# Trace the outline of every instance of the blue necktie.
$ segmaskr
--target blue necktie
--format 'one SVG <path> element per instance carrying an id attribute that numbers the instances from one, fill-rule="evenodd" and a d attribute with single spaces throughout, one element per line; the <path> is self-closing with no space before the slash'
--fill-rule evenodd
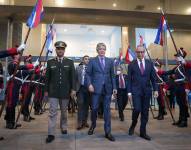
<path id="1" fill-rule="evenodd" d="M 101 66 L 104 71 L 105 66 L 104 62 L 104 58 L 102 56 L 101 61 Z"/>

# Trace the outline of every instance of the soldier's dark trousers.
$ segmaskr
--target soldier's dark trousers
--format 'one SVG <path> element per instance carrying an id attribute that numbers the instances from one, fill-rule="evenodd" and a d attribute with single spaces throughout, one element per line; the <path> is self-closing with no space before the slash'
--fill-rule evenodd
<path id="1" fill-rule="evenodd" d="M 161 116 L 163 116 L 165 112 L 164 113 L 165 109 L 165 101 L 164 97 L 165 95 L 164 94 L 162 85 L 160 85 L 159 88 L 158 93 L 159 91 L 159 95 L 157 99 L 157 100 L 159 107 L 159 112 L 158 117 Z"/>
<path id="2" fill-rule="evenodd" d="M 177 84 L 176 87 L 176 92 L 175 90 L 177 104 L 179 105 L 179 119 L 180 121 L 184 121 L 187 122 L 187 108 L 188 110 L 186 103 L 186 94 L 184 86 L 184 84 Z"/>
<path id="3" fill-rule="evenodd" d="M 5 118 L 6 122 L 7 125 L 10 124 L 14 126 L 15 122 L 15 107 L 7 107 L 6 110 L 6 114 L 4 120 Z"/>
<path id="4" fill-rule="evenodd" d="M 13 81 L 9 81 L 7 85 L 6 94 L 6 100 L 7 104 L 6 111 L 5 119 L 7 124 L 14 124 L 15 122 L 15 108 L 17 104 L 19 97 L 19 91 L 21 84 L 22 83 L 15 80 Z"/>

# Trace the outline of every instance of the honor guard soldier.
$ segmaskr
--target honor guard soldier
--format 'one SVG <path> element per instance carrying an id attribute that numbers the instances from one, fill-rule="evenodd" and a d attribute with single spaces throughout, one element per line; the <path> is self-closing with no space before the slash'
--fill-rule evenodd
<path id="1" fill-rule="evenodd" d="M 125 74 L 123 73 L 123 69 L 120 65 L 119 67 L 118 65 L 116 73 L 117 75 L 116 74 L 116 79 L 117 95 L 118 110 L 120 121 L 124 121 L 124 113 L 123 113 L 126 107 L 128 101 L 127 92 L 127 74 Z"/>
<path id="2" fill-rule="evenodd" d="M 155 119 L 159 120 L 163 120 L 164 118 L 165 112 L 166 114 L 165 107 L 165 93 L 164 93 L 167 88 L 167 86 L 165 82 L 164 81 L 164 77 L 166 77 L 161 74 L 164 72 L 161 68 L 162 67 L 162 63 L 157 59 L 156 60 L 154 63 L 154 65 L 156 73 L 157 78 L 156 80 L 158 87 L 158 91 L 159 95 L 157 99 L 158 104 L 159 108 L 158 115 Z"/>
<path id="3" fill-rule="evenodd" d="M 57 116 L 57 109 L 59 103 L 61 111 L 60 123 L 61 133 L 63 134 L 67 134 L 67 109 L 70 96 L 74 98 L 76 94 L 75 89 L 76 91 L 75 77 L 75 73 L 74 62 L 68 58 L 64 57 L 65 49 L 67 47 L 66 43 L 62 41 L 59 41 L 55 43 L 57 57 L 47 61 L 46 77 L 45 86 L 45 97 L 49 98 L 50 107 L 49 111 L 48 132 L 48 137 L 46 138 L 46 142 L 49 143 L 53 141 L 55 137 L 56 120 Z"/>
<path id="4" fill-rule="evenodd" d="M 34 84 L 34 98 L 33 100 L 34 104 L 34 108 L 35 112 L 34 113 L 35 115 L 39 115 L 42 114 L 42 104 L 43 106 L 42 102 L 44 95 L 44 89 L 45 75 L 46 69 L 43 65 L 40 69 L 40 73 L 35 75 Z"/>
<path id="5" fill-rule="evenodd" d="M 21 44 L 18 48 L 11 48 L 7 50 L 1 50 L 0 53 L 0 58 L 5 58 L 6 57 L 15 55 L 19 53 L 22 53 L 25 48 L 25 44 Z M 3 87 L 3 67 L 1 63 L 0 69 L 0 73 L 1 77 L 0 78 L 0 88 L 2 91 Z M 0 137 L 0 141 L 3 140 L 5 139 L 2 137 Z M 1 110 L 3 111 L 4 107 L 2 106 Z"/>
<path id="6" fill-rule="evenodd" d="M 18 102 L 19 98 L 19 96 L 20 88 L 23 83 L 24 79 L 28 74 L 33 73 L 29 70 L 32 69 L 34 69 L 38 64 L 38 62 L 35 62 L 34 66 L 33 64 L 23 65 L 19 66 L 17 71 L 14 77 L 13 76 L 17 65 L 20 60 L 20 54 L 18 54 L 13 56 L 13 61 L 8 64 L 8 72 L 10 76 L 8 81 L 7 83 L 6 92 L 6 96 L 5 98 L 7 103 L 5 119 L 6 121 L 6 128 L 11 129 L 15 128 L 13 127 L 18 127 L 22 126 L 20 124 L 16 125 L 15 122 L 15 108 Z"/>
<path id="7" fill-rule="evenodd" d="M 177 125 L 179 127 L 187 127 L 187 117 L 189 116 L 188 113 L 188 108 L 186 100 L 185 83 L 186 85 L 186 69 L 188 68 L 184 59 L 185 58 L 187 54 L 183 49 L 184 48 L 180 48 L 176 54 L 174 55 L 178 64 L 175 68 L 164 73 L 166 75 L 173 75 L 174 80 L 175 84 L 175 94 L 177 103 L 179 107 L 179 120 L 175 123 L 173 123 L 173 125 Z"/>
<path id="8" fill-rule="evenodd" d="M 30 116 L 29 107 L 29 103 L 30 105 L 33 90 L 33 86 L 31 81 L 33 77 L 33 74 L 28 74 L 30 75 L 27 75 L 22 85 L 21 90 L 22 97 L 24 101 L 22 112 L 24 118 L 23 119 L 24 121 L 29 122 L 32 120 L 36 119 Z M 24 59 L 24 63 L 25 65 L 32 64 L 32 57 L 30 54 L 29 56 L 25 56 Z"/>

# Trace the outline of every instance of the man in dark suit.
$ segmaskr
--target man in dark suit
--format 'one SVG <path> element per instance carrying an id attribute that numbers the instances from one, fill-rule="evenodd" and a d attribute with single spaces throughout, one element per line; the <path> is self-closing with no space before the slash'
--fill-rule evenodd
<path id="1" fill-rule="evenodd" d="M 77 91 L 77 95 L 78 113 L 78 123 L 77 130 L 81 130 L 84 127 L 88 127 L 89 129 L 89 126 L 87 122 L 89 109 L 90 99 L 90 94 L 88 90 L 87 85 L 85 78 L 86 74 L 87 66 L 89 62 L 89 57 L 90 56 L 86 55 L 82 58 L 82 62 L 77 66 L 76 71 L 76 79 Z"/>
<path id="2" fill-rule="evenodd" d="M 67 46 L 65 42 L 59 41 L 55 43 L 57 57 L 54 58 L 50 60 L 48 60 L 47 65 L 46 75 L 45 88 L 45 93 L 44 95 L 49 97 L 50 108 L 49 111 L 48 132 L 48 137 L 46 138 L 46 142 L 49 143 L 53 141 L 55 137 L 54 138 L 55 131 L 57 114 L 57 110 L 58 104 L 60 105 L 61 113 L 60 122 L 60 126 L 62 134 L 67 134 L 67 109 L 70 95 L 72 97 L 76 96 L 75 95 L 75 70 L 73 61 L 64 57 L 65 50 L 66 46 Z"/>
<path id="3" fill-rule="evenodd" d="M 121 66 L 118 66 L 117 68 L 116 75 L 117 73 L 116 78 L 117 94 L 117 98 L 118 110 L 120 121 L 124 121 L 124 115 L 123 111 L 124 111 L 127 104 L 128 99 L 127 96 L 127 74 L 125 74 L 124 75 L 123 70 Z"/>
<path id="4" fill-rule="evenodd" d="M 151 84 L 152 82 L 152 86 L 154 91 L 154 97 L 158 98 L 158 94 L 156 80 L 156 73 L 154 69 L 153 63 L 151 61 L 144 58 L 145 53 L 145 49 L 143 46 L 139 45 L 136 50 L 137 58 L 137 59 L 131 62 L 128 67 L 128 94 L 129 100 L 133 100 L 133 106 L 134 108 L 132 114 L 132 123 L 129 130 L 129 135 L 133 135 L 134 133 L 135 125 L 136 127 L 138 117 L 141 112 L 141 120 L 140 133 L 140 137 L 141 137 L 147 140 L 151 140 L 151 138 L 147 135 L 146 130 L 146 125 L 148 121 L 149 109 L 150 101 L 152 93 Z"/>
<path id="5" fill-rule="evenodd" d="M 106 49 L 106 45 L 103 43 L 98 43 L 96 48 L 98 55 L 98 56 L 90 60 L 87 70 L 87 84 L 90 92 L 92 92 L 92 106 L 91 119 L 92 123 L 90 128 L 88 132 L 89 135 L 92 135 L 96 126 L 97 112 L 98 109 L 100 96 L 103 96 L 104 114 L 104 122 L 105 137 L 111 141 L 115 141 L 115 138 L 112 136 L 111 131 L 111 120 L 110 109 L 111 97 L 112 93 L 115 94 L 117 93 L 115 79 L 113 63 L 113 61 L 105 56 Z"/>

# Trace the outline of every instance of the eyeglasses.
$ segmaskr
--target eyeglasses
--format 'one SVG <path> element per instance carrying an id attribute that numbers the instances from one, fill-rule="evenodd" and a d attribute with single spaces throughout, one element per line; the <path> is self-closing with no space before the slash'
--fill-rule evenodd
<path id="1" fill-rule="evenodd" d="M 136 53 L 145 53 L 145 51 L 136 51 Z"/>

